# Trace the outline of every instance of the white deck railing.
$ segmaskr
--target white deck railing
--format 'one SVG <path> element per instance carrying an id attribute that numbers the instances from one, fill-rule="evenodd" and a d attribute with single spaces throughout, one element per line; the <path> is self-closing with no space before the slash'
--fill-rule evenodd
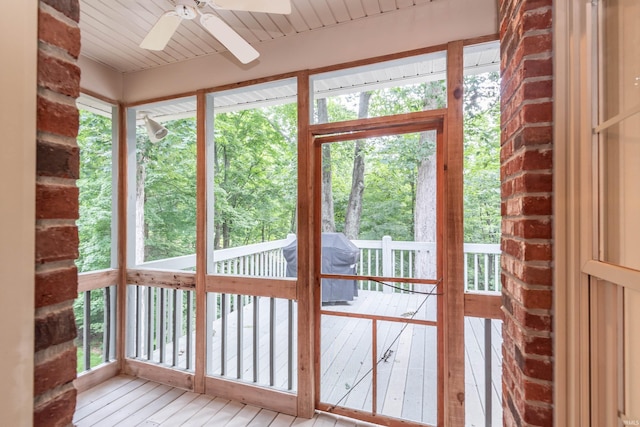
<path id="1" fill-rule="evenodd" d="M 297 308 L 294 301 L 272 298 L 208 292 L 206 318 L 206 359 L 207 375 L 251 383 L 284 391 L 295 391 L 297 367 L 295 354 L 296 318 Z M 126 353 L 128 357 L 192 372 L 195 365 L 194 292 L 134 285 L 129 285 L 127 295 Z M 396 241 L 386 236 L 379 240 L 353 240 L 360 251 L 355 273 L 362 276 L 435 279 L 437 254 L 435 243 Z M 295 235 L 289 235 L 286 239 L 214 251 L 213 259 L 209 260 L 207 271 L 214 274 L 266 277 L 285 277 L 287 264 L 282 249 L 295 240 Z M 464 277 L 467 292 L 500 292 L 500 245 L 476 244 L 464 244 Z M 195 266 L 195 254 L 144 263 L 135 267 L 174 270 L 193 270 Z M 374 281 L 361 280 L 358 285 L 363 295 L 398 291 Z M 412 284 L 395 283 L 402 293 L 411 292 Z"/>
<path id="2" fill-rule="evenodd" d="M 295 392 L 297 371 L 295 338 L 297 334 L 297 307 L 294 301 L 274 298 L 208 292 L 206 308 L 206 375 L 239 381 L 287 392 Z M 129 284 L 126 291 L 127 309 L 125 336 L 126 357 L 193 373 L 195 365 L 195 291 Z M 436 247 L 435 243 L 398 241 L 385 237 L 380 240 L 357 240 L 352 242 L 360 249 L 355 273 L 361 276 L 411 278 L 436 278 Z M 271 277 L 284 277 L 287 273 L 283 248 L 295 240 L 295 235 L 290 235 L 285 239 L 215 251 L 206 269 L 213 274 Z M 500 293 L 500 249 L 498 244 L 464 244 L 464 277 L 467 292 Z M 89 356 L 99 349 L 104 353 L 102 362 L 115 359 L 116 291 L 112 285 L 105 291 L 101 289 L 92 291 L 104 293 L 103 303 L 105 308 L 102 343 L 95 342 L 90 335 L 90 324 L 99 320 L 90 318 L 91 290 L 83 294 L 83 354 L 80 358 L 80 370 L 87 371 L 95 365 Z M 195 254 L 144 263 L 137 268 L 174 270 L 194 270 Z M 396 283 L 402 294 L 382 295 L 378 292 L 399 292 L 377 282 L 362 280 L 358 284 L 362 296 L 401 297 L 413 287 L 408 283 Z M 491 382 L 487 382 L 483 404 L 486 416 L 491 417 Z M 485 354 L 490 354 L 491 340 L 485 332 Z M 491 378 L 492 364 L 485 364 L 485 378 Z"/>
<path id="3" fill-rule="evenodd" d="M 435 270 L 435 244 L 430 242 L 393 241 L 388 235 L 379 240 L 356 240 L 352 241 L 361 251 L 355 274 L 369 276 L 398 277 L 414 278 L 419 265 L 423 265 L 421 277 L 436 278 L 428 269 Z M 264 277 L 286 277 L 286 261 L 281 250 L 295 239 L 295 235 L 290 235 L 284 239 L 232 248 L 216 250 L 208 268 L 212 274 L 242 275 Z M 500 244 L 491 244 L 464 243 L 464 280 L 467 292 L 501 292 L 500 274 Z M 179 270 L 191 270 L 195 268 L 195 254 L 142 263 L 139 268 Z M 373 284 L 361 283 L 360 286 L 367 290 L 374 289 Z"/>

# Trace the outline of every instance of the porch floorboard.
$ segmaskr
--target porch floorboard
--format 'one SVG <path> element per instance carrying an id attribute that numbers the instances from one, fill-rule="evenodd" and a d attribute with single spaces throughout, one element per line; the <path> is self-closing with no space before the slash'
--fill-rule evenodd
<path id="1" fill-rule="evenodd" d="M 373 427 L 377 425 L 325 413 L 316 413 L 312 419 L 298 418 L 219 397 L 200 395 L 154 382 L 122 375 L 110 379 L 103 383 L 78 395 L 76 412 L 73 422 L 77 427 L 100 426 L 110 426 L 127 427 L 131 426 L 152 427 L 166 426 L 249 427 L 287 427 L 292 426 L 317 427 L 321 426 L 332 427 Z"/>
<path id="2" fill-rule="evenodd" d="M 200 396 L 144 380 L 119 376 L 79 395 L 75 423 L 78 427 L 93 425 L 121 425 L 164 426 L 168 425 L 205 426 L 279 426 L 302 425 L 307 426 L 330 425 L 371 425 L 363 422 L 357 424 L 329 415 L 315 416 L 313 422 L 227 400 L 221 397 Z M 432 326 L 413 325 L 378 320 L 377 360 L 389 349 L 389 356 L 378 364 L 377 413 L 434 425 L 436 420 L 437 368 L 436 328 Z M 321 402 L 370 412 L 372 405 L 371 367 L 372 363 L 371 320 L 337 316 L 323 315 L 321 329 Z M 465 317 L 465 349 L 466 427 L 485 426 L 484 319 Z M 323 311 L 362 313 L 379 316 L 410 317 L 415 314 L 415 319 L 436 320 L 436 297 L 430 298 L 422 305 L 425 296 L 360 290 L 360 295 L 353 302 L 324 305 Z M 492 347 L 492 426 L 502 425 L 501 382 L 501 321 L 491 321 Z M 278 357 L 279 362 L 275 377 L 276 387 L 285 388 L 287 381 L 286 353 L 280 354 L 287 346 L 287 321 L 279 315 L 286 312 L 287 300 L 278 300 L 276 304 L 277 317 L 276 326 Z M 250 382 L 252 361 L 251 316 L 253 302 L 244 307 L 246 333 L 243 338 L 243 377 Z M 228 320 L 229 349 L 236 348 L 237 317 L 232 314 Z M 260 299 L 260 325 L 269 325 L 268 298 Z M 260 351 L 261 377 L 268 377 L 268 351 Z M 212 354 L 216 356 L 213 371 L 219 373 L 219 344 L 214 340 Z M 233 352 L 227 360 L 227 372 L 235 372 L 237 361 Z M 214 331 L 220 328 L 218 319 L 214 324 Z M 297 381 L 294 368 L 294 388 Z M 266 343 L 264 336 L 260 343 Z"/>

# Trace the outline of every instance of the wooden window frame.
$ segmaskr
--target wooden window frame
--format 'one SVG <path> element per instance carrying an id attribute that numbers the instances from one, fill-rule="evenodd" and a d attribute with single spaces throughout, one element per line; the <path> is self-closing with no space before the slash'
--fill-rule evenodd
<path id="1" fill-rule="evenodd" d="M 111 106 L 112 136 L 112 204 L 111 237 L 111 253 L 110 268 L 95 271 L 91 271 L 78 274 L 78 294 L 115 285 L 118 293 L 120 292 L 119 280 L 120 232 L 124 223 L 120 215 L 120 210 L 118 204 L 121 190 L 119 184 L 121 180 L 120 143 L 120 135 L 121 127 L 120 114 L 122 110 L 122 104 L 87 90 L 81 90 L 82 93 L 106 104 Z M 74 380 L 74 385 L 79 392 L 86 390 L 118 374 L 121 367 L 119 363 L 120 356 L 119 351 L 120 323 L 119 316 L 117 313 L 115 327 L 116 339 L 115 360 L 83 373 Z M 119 300 L 113 301 L 118 306 Z"/>
<path id="2" fill-rule="evenodd" d="M 447 146 L 443 154 L 445 170 L 444 191 L 451 195 L 444 200 L 442 210 L 443 226 L 446 231 L 441 251 L 443 258 L 443 277 L 450 282 L 451 289 L 444 302 L 447 331 L 441 328 L 443 346 L 448 357 L 441 357 L 443 365 L 438 381 L 444 383 L 441 399 L 444 408 L 438 413 L 438 425 L 461 425 L 464 421 L 464 327 L 465 303 L 469 311 L 482 305 L 485 296 L 491 307 L 485 314 L 496 314 L 499 298 L 480 295 L 470 303 L 463 293 L 463 198 L 462 160 L 463 152 L 462 102 L 463 84 L 463 46 L 497 40 L 496 34 L 406 52 L 313 70 L 305 70 L 244 82 L 125 104 L 118 104 L 118 166 L 117 199 L 118 211 L 117 270 L 104 275 L 112 281 L 114 274 L 118 283 L 118 331 L 117 360 L 109 372 L 101 374 L 102 378 L 120 372 L 133 373 L 180 386 L 201 393 L 213 388 L 227 387 L 220 382 L 206 378 L 204 348 L 206 291 L 219 287 L 234 290 L 239 286 L 236 280 L 213 283 L 206 273 L 206 115 L 207 93 L 293 77 L 297 78 L 298 94 L 298 218 L 299 259 L 308 261 L 300 263 L 295 288 L 284 282 L 286 296 L 296 295 L 299 307 L 298 314 L 299 331 L 315 329 L 313 289 L 316 251 L 310 245 L 316 232 L 313 220 L 313 193 L 314 181 L 312 167 L 317 159 L 311 144 L 310 119 L 310 78 L 311 74 L 375 63 L 447 49 L 447 108 L 432 114 L 444 116 L 442 134 Z M 171 100 L 195 95 L 197 104 L 196 249 L 196 272 L 178 277 L 152 270 L 142 271 L 128 268 L 128 244 L 127 203 L 130 174 L 127 166 L 136 160 L 127 142 L 127 137 L 136 129 L 128 129 L 134 107 Z M 196 374 L 175 374 L 162 367 L 152 368 L 125 357 L 124 341 L 126 318 L 126 288 L 129 283 L 146 284 L 163 277 L 164 286 L 196 286 Z M 315 358 L 314 333 L 303 334 L 298 336 L 298 390 L 294 400 L 284 404 L 283 410 L 302 417 L 311 417 L 316 409 Z M 244 391 L 245 402 L 264 402 L 260 393 Z M 340 127 L 345 124 L 334 123 L 326 126 Z"/>

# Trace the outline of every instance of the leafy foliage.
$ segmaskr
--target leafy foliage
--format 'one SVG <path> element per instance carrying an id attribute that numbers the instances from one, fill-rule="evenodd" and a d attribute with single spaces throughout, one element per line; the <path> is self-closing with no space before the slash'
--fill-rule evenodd
<path id="1" fill-rule="evenodd" d="M 499 243 L 500 233 L 500 109 L 499 94 L 499 77 L 497 72 L 465 76 L 464 119 L 464 232 L 465 242 L 478 243 Z"/>
<path id="2" fill-rule="evenodd" d="M 196 122 L 194 118 L 172 120 L 164 124 L 171 131 L 163 140 L 153 143 L 149 141 L 146 131 L 141 127 L 136 129 L 138 168 L 144 168 L 144 237 L 145 261 L 149 261 L 195 253 L 196 195 Z"/>
<path id="3" fill-rule="evenodd" d="M 80 272 L 90 271 L 109 268 L 111 263 L 111 235 L 112 213 L 112 124 L 110 119 L 81 109 L 79 131 L 77 139 L 80 150 L 80 178 L 76 181 L 79 188 L 79 217 L 77 224 L 79 232 L 80 244 L 79 251 L 80 255 L 76 263 Z"/>
<path id="4" fill-rule="evenodd" d="M 281 238 L 295 230 L 297 179 L 297 113 L 295 104 L 215 114 L 215 151 L 212 159 L 214 194 L 213 206 L 216 248 L 239 246 Z M 196 125 L 194 117 L 164 123 L 171 133 L 158 143 L 151 143 L 142 127 L 137 131 L 138 163 L 144 166 L 144 211 L 145 261 L 195 253 L 196 155 Z M 497 243 L 499 236 L 499 127 L 498 76 L 496 72 L 465 77 L 465 154 L 464 165 L 465 187 L 465 242 Z M 360 238 L 377 239 L 389 233 L 394 239 L 412 240 L 413 205 L 418 161 L 434 153 L 435 143 L 433 137 L 421 142 L 416 133 L 396 136 L 370 139 L 365 146 L 367 183 Z M 81 214 L 78 222 L 81 244 L 78 266 L 81 272 L 110 267 L 112 206 L 111 125 L 110 119 L 82 111 L 78 142 L 81 147 L 82 174 L 79 181 Z M 372 115 L 378 116 L 443 107 L 445 103 L 444 81 L 374 91 L 370 108 Z M 353 149 L 353 144 L 332 144 L 333 192 L 338 230 L 344 223 L 344 212 L 349 197 Z M 330 98 L 327 106 L 331 120 L 347 120 L 357 117 L 357 95 Z"/>
<path id="5" fill-rule="evenodd" d="M 77 223 L 80 242 L 79 247 L 79 257 L 76 261 L 79 272 L 94 271 L 111 267 L 112 197 L 113 193 L 112 182 L 112 123 L 110 119 L 85 110 L 80 110 L 80 123 L 77 141 L 80 151 L 80 178 L 76 181 L 79 188 L 79 217 Z M 90 292 L 90 316 L 88 320 L 90 340 L 91 362 L 92 367 L 102 362 L 101 349 L 101 340 L 104 318 L 104 299 L 102 290 L 98 290 Z M 84 331 L 84 295 L 80 294 L 74 302 L 74 311 L 78 333 L 78 347 L 81 348 Z M 83 358 L 78 358 L 78 370 L 82 369 Z"/>
<path id="6" fill-rule="evenodd" d="M 234 247 L 284 238 L 288 233 L 295 232 L 295 213 L 297 197 L 297 115 L 295 103 L 273 107 L 215 114 L 214 195 L 214 225 L 215 231 L 214 248 Z"/>
<path id="7" fill-rule="evenodd" d="M 209 200 L 209 215 L 213 210 L 214 239 L 211 243 L 216 248 L 234 247 L 283 238 L 296 230 L 297 180 L 297 116 L 296 103 L 215 114 L 213 157 L 207 160 L 214 191 L 214 201 Z M 144 179 L 144 239 L 145 261 L 195 253 L 196 195 L 196 122 L 194 118 L 168 121 L 169 135 L 157 143 L 150 142 L 143 128 L 139 128 L 136 135 L 138 167 Z M 464 238 L 467 243 L 498 243 L 500 234 L 499 113 L 499 77 L 496 72 L 465 77 L 464 118 Z M 364 199 L 359 238 L 377 240 L 388 234 L 395 240 L 413 240 L 415 199 L 419 162 L 435 152 L 435 138 L 409 134 L 368 139 L 364 145 L 366 159 Z M 81 273 L 111 267 L 112 188 L 112 120 L 86 111 L 81 111 L 78 141 L 81 151 L 81 175 L 77 183 L 80 190 L 80 255 L 77 264 Z M 444 81 L 412 86 L 378 90 L 370 97 L 371 116 L 382 116 L 445 107 Z M 332 181 L 336 229 L 343 228 L 351 188 L 354 142 L 331 144 Z M 328 99 L 327 109 L 331 122 L 358 118 L 357 94 Z M 91 336 L 102 334 L 103 298 L 101 292 L 91 292 Z M 78 326 L 82 329 L 83 301 L 80 297 L 74 305 Z"/>
<path id="8" fill-rule="evenodd" d="M 396 240 L 414 241 L 414 219 L 417 187 L 422 184 L 418 182 L 418 173 L 421 163 L 434 155 L 436 147 L 435 132 L 423 132 L 381 137 L 367 138 L 363 148 L 366 160 L 363 206 L 359 238 L 363 239 L 380 240 L 385 234 Z M 442 108 L 446 105 L 446 88 L 444 80 L 418 84 L 374 90 L 370 100 L 369 115 L 377 117 Z M 351 171 L 353 162 L 354 142 L 331 143 L 332 188 L 335 214 L 336 232 L 344 229 L 345 213 L 351 190 Z M 342 118 L 355 119 L 358 111 L 358 96 L 353 94 L 327 98 L 327 106 L 330 120 L 336 121 Z"/>

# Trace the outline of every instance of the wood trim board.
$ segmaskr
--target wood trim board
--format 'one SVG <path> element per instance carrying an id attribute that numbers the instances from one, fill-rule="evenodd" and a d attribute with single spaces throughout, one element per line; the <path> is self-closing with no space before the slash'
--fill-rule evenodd
<path id="1" fill-rule="evenodd" d="M 293 300 L 297 300 L 297 281 L 294 279 L 277 279 L 240 276 L 218 276 L 208 275 L 206 278 L 206 292 L 212 292 L 228 294 L 246 295 L 288 299 Z"/>
<path id="2" fill-rule="evenodd" d="M 465 293 L 464 298 L 464 316 L 477 317 L 488 319 L 497 319 L 502 320 L 503 316 L 502 309 L 502 297 L 499 295 L 491 295 L 471 293 Z"/>
<path id="3" fill-rule="evenodd" d="M 315 349 L 318 324 L 317 319 L 318 315 L 314 310 L 314 300 L 313 279 L 311 275 L 314 269 L 313 248 L 309 247 L 313 239 L 313 224 L 312 217 L 314 196 L 312 167 L 313 163 L 313 149 L 309 132 L 310 114 L 311 114 L 309 77 L 307 73 L 302 73 L 297 79 L 298 103 L 298 194 L 297 217 L 298 259 L 302 261 L 298 263 L 297 297 L 298 301 L 298 385 L 297 415 L 304 417 L 310 417 L 314 414 L 318 388 L 317 383 Z"/>
<path id="4" fill-rule="evenodd" d="M 122 373 L 133 376 L 146 379 L 189 391 L 194 391 L 194 374 L 187 372 L 173 369 L 132 359 L 126 359 Z"/>
<path id="5" fill-rule="evenodd" d="M 238 401 L 245 404 L 255 405 L 261 408 L 273 410 L 282 413 L 293 416 L 297 416 L 297 396 L 292 393 L 288 393 L 284 392 L 220 378 L 215 378 L 207 376 L 205 379 L 205 393 L 214 396 L 222 396 L 228 399 Z"/>
<path id="6" fill-rule="evenodd" d="M 196 274 L 192 272 L 134 269 L 128 269 L 126 273 L 126 279 L 125 283 L 128 284 L 175 289 L 188 290 L 196 290 Z"/>
<path id="7" fill-rule="evenodd" d="M 128 152 L 127 133 L 127 116 L 125 107 L 120 103 L 118 106 L 118 181 L 117 192 L 118 211 L 117 215 L 118 239 L 117 245 L 118 249 L 118 256 L 117 311 L 116 357 L 120 371 L 124 368 L 125 352 L 126 316 L 126 295 L 127 273 L 127 198 L 128 194 L 127 175 Z"/>
<path id="8" fill-rule="evenodd" d="M 417 132 L 437 128 L 442 122 L 447 113 L 447 109 L 437 109 L 425 111 L 407 113 L 381 117 L 343 121 L 310 125 L 310 132 L 313 134 L 315 143 L 320 143 L 325 142 L 326 135 L 341 134 L 348 133 L 349 135 L 341 135 L 338 137 L 331 137 L 333 142 L 358 139 L 361 136 L 354 136 L 350 133 L 357 132 L 382 131 L 382 133 L 372 135 L 375 136 L 387 135 L 410 132 Z"/>
<path id="9" fill-rule="evenodd" d="M 118 196 L 119 215 L 118 244 L 118 269 L 111 273 L 97 274 L 85 280 L 88 286 L 95 286 L 113 275 L 118 281 L 118 357 L 128 369 L 145 373 L 166 375 L 144 363 L 124 359 L 124 334 L 126 285 L 130 283 L 196 291 L 196 328 L 203 336 L 196 340 L 196 375 L 191 377 L 191 389 L 200 392 L 208 388 L 209 382 L 226 381 L 204 377 L 206 291 L 295 299 L 299 302 L 298 335 L 298 394 L 293 412 L 301 416 L 311 416 L 319 401 L 319 383 L 313 373 L 321 371 L 313 350 L 319 346 L 319 328 L 320 308 L 313 303 L 319 298 L 321 275 L 314 273 L 320 261 L 320 242 L 313 237 L 319 232 L 320 205 L 319 178 L 315 173 L 321 161 L 320 144 L 403 132 L 418 132 L 428 126 L 438 130 L 438 146 L 446 147 L 438 151 L 438 164 L 444 166 L 438 170 L 438 197 L 442 202 L 438 214 L 439 265 L 443 266 L 437 275 L 445 280 L 439 284 L 438 306 L 444 307 L 442 317 L 438 317 L 438 345 L 443 357 L 439 357 L 439 384 L 439 423 L 455 425 L 464 417 L 464 404 L 460 402 L 460 385 L 464 389 L 464 372 L 449 369 L 464 360 L 463 320 L 469 313 L 495 316 L 500 307 L 497 297 L 488 300 L 489 306 L 483 307 L 486 301 L 476 296 L 464 296 L 462 286 L 462 260 L 454 254 L 461 253 L 462 178 L 462 47 L 474 41 L 481 42 L 495 40 L 495 35 L 455 42 L 448 44 L 448 108 L 418 113 L 337 123 L 310 125 L 311 104 L 309 78 L 312 73 L 318 73 L 444 50 L 444 45 L 322 68 L 311 72 L 305 71 L 133 103 L 129 107 L 192 95 L 197 97 L 198 146 L 197 165 L 197 217 L 196 221 L 197 253 L 195 273 L 151 270 L 127 270 L 126 265 L 126 173 L 127 169 L 126 116 L 124 108 L 120 105 Z M 225 90 L 298 76 L 298 180 L 298 257 L 308 262 L 300 263 L 298 280 L 265 279 L 234 276 L 210 276 L 206 274 L 206 148 L 206 93 L 218 90 Z M 179 377 L 183 384 L 187 383 L 184 377 Z"/>
<path id="10" fill-rule="evenodd" d="M 103 270 L 78 274 L 78 293 L 82 292 L 89 291 L 115 285 L 118 283 L 119 275 L 119 269 L 107 269 Z"/>
<path id="11" fill-rule="evenodd" d="M 443 356 L 444 360 L 445 389 L 443 398 L 438 401 L 444 403 L 444 410 L 437 412 L 444 415 L 444 424 L 453 426 L 464 425 L 465 419 L 464 397 L 465 393 L 464 370 L 464 323 L 463 248 L 463 41 L 450 42 L 447 51 L 447 120 L 445 198 L 445 223 L 446 259 L 445 294 L 445 318 L 443 323 L 445 339 Z"/>
<path id="12" fill-rule="evenodd" d="M 206 276 L 207 264 L 207 193 L 206 188 L 207 166 L 207 132 L 213 130 L 208 130 L 206 124 L 207 108 L 206 95 L 204 91 L 198 91 L 197 96 L 197 136 L 196 173 L 196 266 L 195 285 L 196 289 L 195 348 L 195 377 L 194 392 L 203 393 L 205 389 L 206 349 L 207 344 L 206 339 L 206 294 L 207 280 Z"/>
<path id="13" fill-rule="evenodd" d="M 119 374 L 119 367 L 117 361 L 113 361 L 106 364 L 98 366 L 87 372 L 81 374 L 72 382 L 78 393 L 85 391 L 94 387 Z"/>

